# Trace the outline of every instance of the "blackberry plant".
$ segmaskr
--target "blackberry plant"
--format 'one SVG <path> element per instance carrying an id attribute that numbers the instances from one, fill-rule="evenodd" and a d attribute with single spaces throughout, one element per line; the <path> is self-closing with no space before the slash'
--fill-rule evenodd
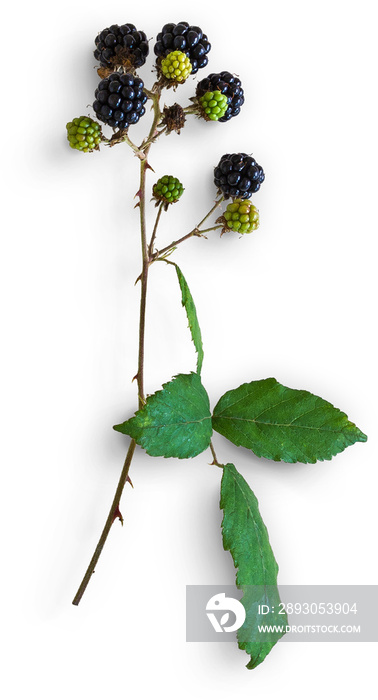
<path id="1" fill-rule="evenodd" d="M 278 568 L 256 498 L 248 484 L 231 463 L 223 464 L 217 457 L 212 439 L 214 430 L 236 445 L 244 447 L 259 457 L 275 461 L 313 463 L 319 460 L 328 460 L 354 443 L 367 441 L 366 435 L 341 411 L 325 400 L 307 391 L 288 388 L 272 378 L 254 380 L 248 377 L 246 382 L 224 393 L 211 411 L 209 398 L 201 378 L 204 355 L 201 331 L 194 301 L 184 274 L 171 257 L 177 247 L 195 236 L 206 240 L 206 235 L 217 231 L 234 237 L 236 242 L 259 227 L 259 213 L 252 199 L 264 181 L 264 172 L 251 153 L 251 142 L 245 144 L 247 152 L 221 154 L 213 174 L 217 195 L 197 225 L 165 246 L 158 245 L 158 229 L 161 215 L 178 202 L 185 188 L 174 175 L 161 175 L 150 192 L 147 181 L 152 145 L 165 134 L 180 133 L 191 114 L 203 118 L 203 129 L 219 129 L 209 122 L 225 122 L 238 115 L 245 98 L 240 79 L 227 71 L 212 74 L 198 82 L 191 104 L 183 107 L 178 103 L 162 107 L 162 90 L 173 85 L 174 90 L 207 64 L 210 43 L 200 27 L 184 22 L 166 24 L 157 36 L 155 46 L 157 81 L 148 89 L 135 71 L 144 65 L 148 50 L 146 35 L 132 24 L 112 25 L 98 34 L 95 53 L 102 79 L 96 90 L 93 110 L 97 118 L 111 130 L 103 135 L 100 124 L 87 115 L 76 118 L 67 123 L 67 138 L 72 149 L 87 153 L 99 150 L 100 146 L 127 146 L 140 161 L 140 177 L 137 195 L 140 218 L 141 250 L 139 344 L 137 367 L 137 410 L 133 416 L 118 416 L 114 429 L 128 437 L 127 452 L 114 498 L 102 533 L 72 604 L 78 605 L 90 580 L 114 521 L 121 519 L 120 503 L 137 444 L 149 455 L 189 459 L 209 449 L 213 465 L 221 470 L 220 505 L 223 512 L 222 531 L 224 549 L 230 552 L 237 570 L 236 585 L 242 592 L 241 602 L 245 611 L 245 620 L 238 631 L 238 644 L 251 656 L 246 668 L 252 669 L 261 663 L 284 632 L 259 633 L 260 624 L 284 630 L 286 615 L 281 611 L 277 579 Z M 169 378 L 160 390 L 147 395 L 144 383 L 144 356 L 147 289 L 150 267 L 159 262 L 174 268 L 197 359 L 192 371 Z M 147 111 L 147 105 L 153 110 L 150 128 L 139 145 L 132 140 L 132 128 Z M 158 211 L 152 231 L 147 231 L 146 218 L 147 198 L 150 193 Z M 198 170 L 198 153 L 194 153 L 195 165 Z M 226 199 L 231 200 L 221 214 Z"/>

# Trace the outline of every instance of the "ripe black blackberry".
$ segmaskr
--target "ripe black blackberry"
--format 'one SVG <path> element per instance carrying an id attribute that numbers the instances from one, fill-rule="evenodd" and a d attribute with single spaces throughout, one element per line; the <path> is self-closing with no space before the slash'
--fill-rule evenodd
<path id="1" fill-rule="evenodd" d="M 245 199 L 250 198 L 253 193 L 257 192 L 265 178 L 264 172 L 261 166 L 257 164 L 254 158 L 244 153 L 239 153 L 235 154 L 224 154 L 214 170 L 214 180 L 215 184 L 222 193 L 226 199 L 230 197 L 234 198 Z"/>
<path id="2" fill-rule="evenodd" d="M 131 124 L 136 124 L 146 111 L 144 105 L 147 100 L 147 95 L 143 92 L 144 82 L 138 77 L 128 73 L 122 74 L 116 72 L 111 74 L 108 78 L 101 80 L 95 92 L 95 100 L 93 104 L 93 108 L 98 119 L 114 128 L 125 129 Z"/>
<path id="3" fill-rule="evenodd" d="M 189 58 L 192 65 L 192 74 L 196 73 L 198 69 L 206 66 L 208 62 L 207 55 L 211 49 L 211 45 L 200 27 L 191 25 L 187 22 L 180 22 L 177 24 L 171 23 L 164 25 L 161 32 L 157 35 L 157 40 L 154 47 L 155 55 L 159 57 L 166 57 L 171 51 L 182 51 Z"/>
<path id="4" fill-rule="evenodd" d="M 228 107 L 223 117 L 217 121 L 224 122 L 239 114 L 241 106 L 244 102 L 244 93 L 240 79 L 234 76 L 227 70 L 217 74 L 213 73 L 199 82 L 196 89 L 196 94 L 198 98 L 209 92 L 219 91 L 227 97 L 228 101 Z"/>
<path id="5" fill-rule="evenodd" d="M 101 66 L 105 68 L 111 68 L 122 65 L 134 68 L 144 65 L 147 56 L 149 52 L 149 47 L 146 35 L 143 31 L 138 31 L 133 24 L 128 23 L 120 26 L 115 24 L 101 31 L 95 39 L 96 49 L 94 52 L 95 59 L 99 61 Z"/>

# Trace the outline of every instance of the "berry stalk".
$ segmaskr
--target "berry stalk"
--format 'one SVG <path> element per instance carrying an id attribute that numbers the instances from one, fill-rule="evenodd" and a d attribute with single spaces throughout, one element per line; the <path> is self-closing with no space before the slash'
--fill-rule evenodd
<path id="1" fill-rule="evenodd" d="M 160 202 L 156 219 L 148 249 L 149 258 L 151 259 L 153 252 L 153 248 L 155 240 L 160 219 L 164 204 L 164 202 Z"/>
<path id="2" fill-rule="evenodd" d="M 207 232 L 221 228 L 223 226 L 214 226 L 206 229 L 200 230 L 201 225 L 205 222 L 223 201 L 224 197 L 223 196 L 216 200 L 215 204 L 203 218 L 196 227 L 192 229 L 189 233 L 171 243 L 155 253 L 152 260 L 153 261 L 159 258 L 166 253 L 173 250 L 175 248 L 181 243 L 185 241 L 194 236 L 202 237 L 205 232 Z"/>

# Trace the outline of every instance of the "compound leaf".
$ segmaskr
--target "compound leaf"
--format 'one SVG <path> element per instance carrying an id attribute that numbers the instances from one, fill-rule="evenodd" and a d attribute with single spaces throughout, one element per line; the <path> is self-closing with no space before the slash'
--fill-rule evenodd
<path id="1" fill-rule="evenodd" d="M 187 283 L 179 267 L 174 263 L 182 295 L 182 304 L 185 309 L 187 316 L 192 339 L 197 353 L 197 373 L 200 374 L 201 372 L 204 354 L 203 349 L 201 332 L 197 316 L 196 308 L 190 291 Z"/>
<path id="2" fill-rule="evenodd" d="M 231 553 L 237 571 L 236 586 L 243 591 L 242 603 L 246 611 L 246 618 L 238 633 L 238 646 L 252 656 L 246 668 L 253 669 L 262 662 L 275 644 L 285 633 L 287 617 L 281 606 L 277 583 L 278 567 L 270 545 L 268 533 L 259 511 L 257 499 L 247 483 L 232 463 L 223 466 L 220 507 L 224 513 L 222 523 L 223 548 Z M 265 627 L 278 626 L 276 631 Z M 262 624 L 264 631 L 258 629 Z"/>
<path id="3" fill-rule="evenodd" d="M 328 460 L 357 441 L 364 442 L 368 439 L 347 417 L 344 413 L 325 400 L 306 391 L 291 389 L 280 384 L 273 378 L 243 384 L 237 389 L 226 392 L 215 407 L 213 417 L 213 428 L 236 445 L 251 449 L 256 455 L 277 461 L 314 463 L 318 460 Z"/>
<path id="4" fill-rule="evenodd" d="M 208 396 L 201 382 L 199 375 L 193 372 L 189 374 L 179 374 L 171 381 L 163 385 L 163 389 L 148 397 L 143 408 L 136 413 L 134 417 L 119 425 L 114 426 L 115 430 L 130 436 L 152 456 L 187 458 L 196 456 L 209 446 L 212 433 L 211 415 Z"/>

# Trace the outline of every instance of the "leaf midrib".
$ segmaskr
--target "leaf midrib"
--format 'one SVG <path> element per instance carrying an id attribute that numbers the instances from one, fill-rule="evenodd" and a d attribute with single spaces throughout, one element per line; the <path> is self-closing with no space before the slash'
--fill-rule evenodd
<path id="1" fill-rule="evenodd" d="M 311 426 L 305 425 L 297 425 L 293 423 L 275 423 L 263 421 L 260 421 L 256 419 L 247 418 L 235 416 L 230 416 L 214 415 L 213 417 L 216 419 L 233 420 L 237 421 L 256 423 L 254 424 L 286 428 L 293 428 L 319 431 L 337 433 L 344 432 L 342 431 L 349 426 L 343 426 L 339 428 L 334 429 L 323 425 L 318 427 Z M 293 419 L 297 420 L 298 418 Z"/>
<path id="2" fill-rule="evenodd" d="M 175 422 L 156 425 L 157 424 L 143 425 L 143 430 L 153 429 L 158 428 L 165 428 L 193 424 L 198 423 L 202 423 L 207 420 L 211 419 L 211 415 L 198 419 L 189 421 L 181 422 Z"/>

